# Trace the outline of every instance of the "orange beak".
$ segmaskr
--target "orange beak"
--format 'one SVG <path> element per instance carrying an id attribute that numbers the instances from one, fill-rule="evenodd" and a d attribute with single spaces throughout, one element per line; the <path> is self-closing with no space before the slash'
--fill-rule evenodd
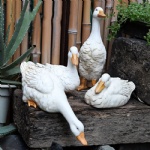
<path id="1" fill-rule="evenodd" d="M 82 132 L 76 137 L 84 146 L 88 145 L 84 135 L 84 132 Z"/>
<path id="2" fill-rule="evenodd" d="M 105 18 L 106 16 L 103 11 L 104 10 L 100 10 L 98 16 L 100 18 Z"/>
<path id="3" fill-rule="evenodd" d="M 97 94 L 99 94 L 105 87 L 104 82 L 100 81 L 96 87 L 95 92 Z"/>
<path id="4" fill-rule="evenodd" d="M 72 56 L 71 60 L 73 65 L 78 66 L 78 58 L 77 54 L 72 54 Z"/>

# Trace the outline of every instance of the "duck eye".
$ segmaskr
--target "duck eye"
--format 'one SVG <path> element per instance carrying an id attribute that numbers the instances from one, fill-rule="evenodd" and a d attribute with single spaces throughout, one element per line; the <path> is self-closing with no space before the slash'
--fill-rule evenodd
<path id="1" fill-rule="evenodd" d="M 98 9 L 95 10 L 98 11 Z"/>

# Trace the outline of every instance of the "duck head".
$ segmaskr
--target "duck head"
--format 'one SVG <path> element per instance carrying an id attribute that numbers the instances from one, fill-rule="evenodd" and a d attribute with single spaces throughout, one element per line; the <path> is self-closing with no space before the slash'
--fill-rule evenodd
<path id="1" fill-rule="evenodd" d="M 101 77 L 96 85 L 95 92 L 97 94 L 101 92 L 105 87 L 107 88 L 110 84 L 110 75 L 106 73 L 101 76 L 103 77 Z"/>
<path id="2" fill-rule="evenodd" d="M 100 7 L 96 7 L 93 13 L 93 17 L 98 18 L 96 17 L 101 18 L 105 18 L 106 16 L 104 13 L 103 9 Z"/>
<path id="3" fill-rule="evenodd" d="M 75 122 L 77 123 L 72 123 L 70 126 L 70 128 L 72 132 L 76 137 L 82 144 L 83 145 L 85 145 L 86 147 L 87 143 L 87 142 L 84 135 L 84 127 L 82 123 L 78 120 L 78 121 Z"/>
<path id="4" fill-rule="evenodd" d="M 76 66 L 78 66 L 78 62 L 79 54 L 77 47 L 73 46 L 72 46 L 69 51 L 68 54 L 69 59 L 71 59 L 72 64 Z"/>

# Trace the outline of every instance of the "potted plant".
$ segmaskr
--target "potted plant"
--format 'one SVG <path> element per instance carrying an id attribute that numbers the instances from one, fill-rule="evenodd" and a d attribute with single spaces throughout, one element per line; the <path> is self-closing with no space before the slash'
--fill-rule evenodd
<path id="1" fill-rule="evenodd" d="M 141 38 L 146 40 L 149 45 L 150 43 L 150 12 L 150 3 L 146 0 L 146 1 L 142 3 L 132 2 L 128 5 L 126 3 L 122 3 L 122 1 L 119 1 L 119 3 L 116 7 L 116 8 L 118 11 L 118 18 L 116 22 L 109 27 L 110 31 L 110 33 L 108 37 L 108 40 L 110 40 L 114 38 L 117 34 L 120 29 L 123 33 L 131 35 L 132 37 Z"/>
<path id="2" fill-rule="evenodd" d="M 5 27 L 4 18 L 4 12 L 3 7 L 2 0 L 0 0 L 0 118 L 0 124 L 4 124 L 6 122 L 6 118 L 8 110 L 5 109 L 8 109 L 10 95 L 9 94 L 9 89 L 12 87 L 16 87 L 13 85 L 18 85 L 22 83 L 18 81 L 17 82 L 16 78 L 20 72 L 20 68 L 19 65 L 25 58 L 29 56 L 29 55 L 32 51 L 34 47 L 35 46 L 33 46 L 18 58 L 12 62 L 10 63 L 8 63 L 19 46 L 23 39 L 26 33 L 27 32 L 31 22 L 34 18 L 42 2 L 42 0 L 39 0 L 37 4 L 33 10 L 31 12 L 27 10 L 28 2 L 29 4 L 28 0 L 25 1 L 23 8 L 20 15 L 20 18 L 15 26 L 15 30 L 11 39 L 9 42 L 7 41 L 10 27 L 9 26 L 5 35 L 4 32 L 4 25 Z M 9 125 L 9 129 L 10 131 L 10 127 Z M 3 106 L 6 105 L 8 106 Z"/>

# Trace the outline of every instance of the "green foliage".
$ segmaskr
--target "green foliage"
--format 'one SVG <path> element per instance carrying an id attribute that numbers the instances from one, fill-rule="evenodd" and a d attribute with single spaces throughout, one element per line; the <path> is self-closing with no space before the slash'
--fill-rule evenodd
<path id="1" fill-rule="evenodd" d="M 1 127 L 0 128 L 0 138 L 13 132 L 17 130 L 16 126 L 13 125 L 15 124 L 11 124 Z"/>
<path id="2" fill-rule="evenodd" d="M 113 24 L 109 27 L 110 31 L 110 33 L 108 37 L 108 40 L 110 40 L 114 38 L 119 30 L 122 24 L 126 22 L 128 19 L 131 23 L 131 21 L 137 21 L 145 23 L 148 26 L 150 26 L 150 3 L 147 1 L 142 3 L 131 2 L 127 7 L 127 5 L 120 2 L 117 6 L 118 14 L 118 20 Z M 147 41 L 149 45 L 150 43 L 150 30 L 147 35 L 146 34 L 145 38 Z"/>
<path id="3" fill-rule="evenodd" d="M 27 10 L 28 2 L 29 4 L 28 0 L 25 1 L 20 17 L 20 18 L 18 21 L 18 22 L 15 27 L 15 30 L 9 44 L 7 40 L 8 38 L 10 28 L 9 26 L 6 35 L 5 37 L 4 35 L 4 12 L 2 4 L 2 0 L 0 0 L 0 48 L 0 83 L 2 84 L 6 83 L 7 84 L 20 84 L 19 82 L 13 81 L 15 75 L 16 76 L 19 72 L 20 74 L 20 69 L 19 65 L 24 59 L 28 57 L 34 48 L 34 46 L 32 47 L 28 50 L 22 55 L 13 62 L 9 64 L 8 63 L 19 46 L 28 30 L 28 29 L 30 26 L 30 24 L 33 20 L 42 2 L 42 0 L 39 0 L 39 1 L 35 7 L 31 12 Z"/>

